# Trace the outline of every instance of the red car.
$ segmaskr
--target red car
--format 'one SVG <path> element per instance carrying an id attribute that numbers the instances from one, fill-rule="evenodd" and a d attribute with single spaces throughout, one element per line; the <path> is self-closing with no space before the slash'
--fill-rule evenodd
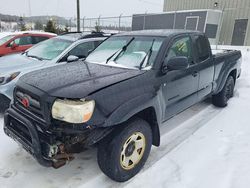
<path id="1" fill-rule="evenodd" d="M 0 39 L 0 57 L 9 54 L 23 52 L 34 45 L 38 43 L 53 37 L 57 35 L 54 34 L 46 33 L 14 33 L 11 35 L 9 35 Z"/>

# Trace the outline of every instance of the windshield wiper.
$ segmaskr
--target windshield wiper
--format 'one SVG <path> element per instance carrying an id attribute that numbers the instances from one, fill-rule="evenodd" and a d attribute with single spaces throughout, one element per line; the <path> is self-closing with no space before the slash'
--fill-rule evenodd
<path id="1" fill-rule="evenodd" d="M 27 55 L 27 57 L 34 58 L 42 61 L 43 59 L 36 56 L 31 55 Z"/>
<path id="2" fill-rule="evenodd" d="M 141 70 L 144 63 L 147 57 L 148 57 L 147 62 L 146 66 L 147 64 L 148 66 L 149 61 L 153 51 L 153 45 L 154 47 L 155 38 L 152 42 L 151 46 L 149 50 L 143 59 L 140 64 L 139 70 Z"/>
<path id="3" fill-rule="evenodd" d="M 125 52 L 127 49 L 127 48 L 135 38 L 134 36 L 126 45 L 121 48 L 123 49 L 120 49 L 113 54 L 106 60 L 106 65 L 117 53 L 116 59 L 115 57 L 114 61 L 119 57 L 121 53 Z"/>
<path id="4" fill-rule="evenodd" d="M 120 51 L 120 49 L 117 51 L 108 58 L 107 57 L 106 64 Z"/>
<path id="5" fill-rule="evenodd" d="M 37 59 L 41 61 L 45 60 L 49 60 L 47 59 L 46 59 L 33 55 L 29 55 L 27 52 L 26 55 L 28 57 Z"/>

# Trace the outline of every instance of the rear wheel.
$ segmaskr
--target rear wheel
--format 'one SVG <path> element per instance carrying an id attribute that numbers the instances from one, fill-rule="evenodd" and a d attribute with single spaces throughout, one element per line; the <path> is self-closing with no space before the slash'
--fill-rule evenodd
<path id="1" fill-rule="evenodd" d="M 116 181 L 121 182 L 127 181 L 138 173 L 144 165 L 149 155 L 151 149 L 152 143 L 152 132 L 150 127 L 146 121 L 139 119 L 131 121 L 126 125 L 116 130 L 105 140 L 99 145 L 98 152 L 98 163 L 100 168 L 107 176 Z"/>
<path id="2" fill-rule="evenodd" d="M 223 107 L 227 106 L 228 101 L 232 96 L 233 98 L 235 83 L 234 78 L 231 76 L 230 75 L 227 79 L 227 80 L 221 92 L 217 93 L 219 94 L 213 96 L 212 99 L 213 104 L 218 107 Z"/>

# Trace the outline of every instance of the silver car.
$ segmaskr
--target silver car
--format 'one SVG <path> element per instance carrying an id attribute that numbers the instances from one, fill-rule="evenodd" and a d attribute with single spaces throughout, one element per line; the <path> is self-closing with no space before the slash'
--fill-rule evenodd
<path id="1" fill-rule="evenodd" d="M 36 45 L 28 50 L 24 53 L 5 56 L 0 58 L 0 112 L 2 112 L 8 108 L 10 102 L 13 97 L 13 91 L 16 83 L 19 78 L 26 73 L 45 68 L 52 66 L 61 65 L 72 62 L 77 61 L 80 59 L 85 59 L 89 53 L 97 47 L 102 41 L 106 39 L 105 35 L 101 34 L 89 34 L 85 35 L 77 33 L 75 34 L 68 34 L 52 38 Z"/>

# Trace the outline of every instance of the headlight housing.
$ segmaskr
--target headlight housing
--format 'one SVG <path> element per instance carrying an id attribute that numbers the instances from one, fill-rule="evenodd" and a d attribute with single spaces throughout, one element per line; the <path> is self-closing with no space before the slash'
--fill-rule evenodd
<path id="1" fill-rule="evenodd" d="M 0 85 L 3 85 L 8 83 L 15 79 L 20 73 L 21 72 L 17 72 L 13 73 L 7 76 L 0 76 Z"/>
<path id="2" fill-rule="evenodd" d="M 52 109 L 52 116 L 54 119 L 70 123 L 81 124 L 79 123 L 84 123 L 88 122 L 91 118 L 93 114 L 95 106 L 95 102 L 94 100 L 88 101 L 83 100 L 85 99 L 79 100 L 65 100 L 57 99 L 54 103 Z"/>

